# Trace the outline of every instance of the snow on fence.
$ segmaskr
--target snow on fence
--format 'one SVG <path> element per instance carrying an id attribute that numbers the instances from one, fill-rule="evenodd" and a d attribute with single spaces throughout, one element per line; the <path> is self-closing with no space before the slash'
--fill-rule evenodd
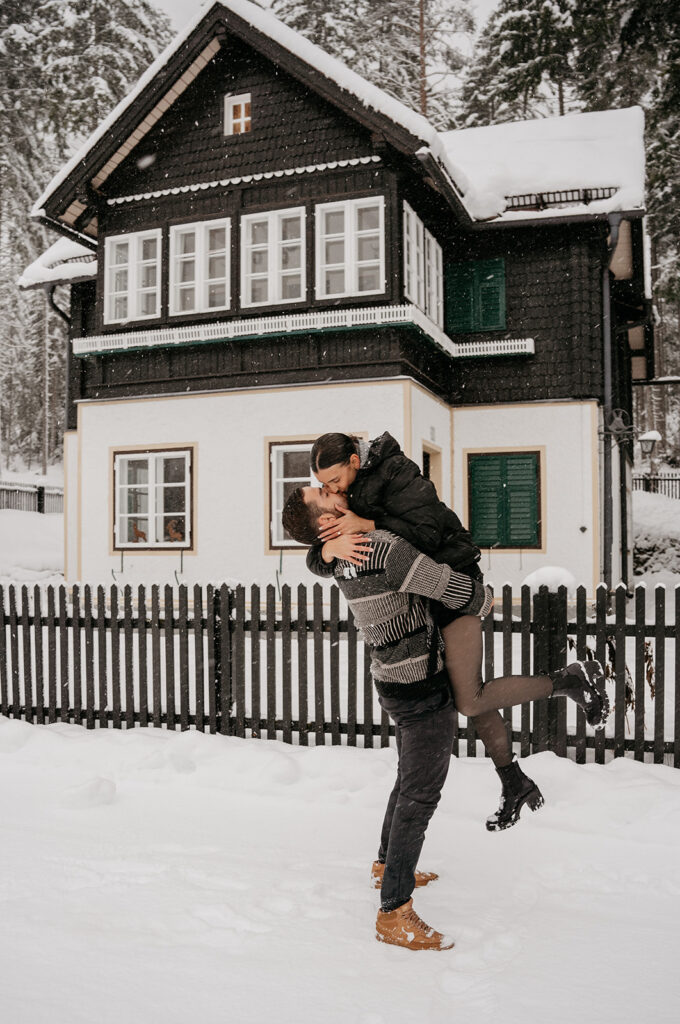
<path id="1" fill-rule="evenodd" d="M 63 513 L 63 490 L 59 488 L 0 481 L 0 509 L 6 509 L 47 513 Z"/>
<path id="2" fill-rule="evenodd" d="M 322 587 L 277 590 L 239 587 L 123 587 L 10 587 L 0 588 L 0 713 L 33 722 L 73 722 L 91 728 L 150 726 L 189 729 L 307 744 L 388 745 L 394 730 L 377 701 L 370 677 L 368 654 L 336 588 L 325 606 Z M 602 585 L 593 606 L 581 587 L 571 602 L 564 587 L 554 594 L 543 588 L 533 596 L 525 586 L 515 603 L 511 587 L 505 586 L 485 624 L 484 675 L 544 673 L 590 653 L 607 665 L 613 711 L 605 731 L 593 733 L 572 701 L 543 701 L 502 712 L 520 755 L 548 749 L 581 763 L 626 755 L 680 767 L 680 634 L 667 620 L 664 587 L 655 589 L 653 622 L 645 612 L 646 587 L 638 587 L 631 601 L 621 587 L 611 599 Z M 472 722 L 460 719 L 455 733 L 454 754 L 481 755 Z M 680 622 L 680 586 L 674 591 L 675 622 Z"/>
<path id="3" fill-rule="evenodd" d="M 642 490 L 650 493 L 661 494 L 673 498 L 680 499 L 680 474 L 635 474 L 633 477 L 633 490 Z"/>

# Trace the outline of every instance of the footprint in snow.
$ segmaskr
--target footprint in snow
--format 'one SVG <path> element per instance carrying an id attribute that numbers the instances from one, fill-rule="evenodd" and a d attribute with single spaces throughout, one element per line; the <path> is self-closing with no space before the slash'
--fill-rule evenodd
<path id="1" fill-rule="evenodd" d="M 66 788 L 58 802 L 62 807 L 75 808 L 85 808 L 106 805 L 113 803 L 116 797 L 116 785 L 113 780 L 103 777 L 95 777 L 82 784 Z"/>

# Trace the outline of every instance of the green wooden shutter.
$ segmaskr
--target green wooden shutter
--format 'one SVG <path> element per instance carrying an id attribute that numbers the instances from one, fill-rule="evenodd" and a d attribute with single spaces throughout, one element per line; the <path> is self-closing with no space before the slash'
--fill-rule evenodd
<path id="1" fill-rule="evenodd" d="M 491 547 L 497 544 L 503 527 L 503 497 L 502 456 L 469 456 L 470 531 L 476 544 L 481 547 Z"/>
<path id="2" fill-rule="evenodd" d="M 538 453 L 521 453 L 505 455 L 469 455 L 470 530 L 474 540 L 480 547 L 537 547 L 540 541 L 539 516 Z"/>
<path id="3" fill-rule="evenodd" d="M 475 308 L 475 275 L 473 262 L 461 264 L 449 264 L 446 268 L 446 328 L 448 333 L 462 333 L 474 330 Z"/>
<path id="4" fill-rule="evenodd" d="M 503 258 L 446 265 L 446 329 L 449 334 L 505 329 L 505 262 Z"/>
<path id="5" fill-rule="evenodd" d="M 538 477 L 538 453 L 516 454 L 506 457 L 505 499 L 507 531 L 504 545 L 512 547 L 536 547 L 539 542 Z"/>
<path id="6" fill-rule="evenodd" d="M 477 303 L 476 330 L 496 330 L 505 328 L 505 263 L 503 258 L 481 261 L 475 264 L 476 293 Z"/>

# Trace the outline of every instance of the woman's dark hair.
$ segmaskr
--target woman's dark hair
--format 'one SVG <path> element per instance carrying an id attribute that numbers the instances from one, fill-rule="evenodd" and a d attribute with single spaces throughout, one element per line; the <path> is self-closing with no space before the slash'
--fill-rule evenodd
<path id="1" fill-rule="evenodd" d="M 310 460 L 312 472 L 321 469 L 326 469 L 337 464 L 345 465 L 349 462 L 351 455 L 358 454 L 358 439 L 352 436 L 341 433 L 326 433 L 315 441 L 310 454 Z"/>

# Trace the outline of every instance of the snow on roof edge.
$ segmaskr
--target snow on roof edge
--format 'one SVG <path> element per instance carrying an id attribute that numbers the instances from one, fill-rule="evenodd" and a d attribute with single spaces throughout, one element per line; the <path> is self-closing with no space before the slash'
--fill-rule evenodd
<path id="1" fill-rule="evenodd" d="M 248 0 L 217 0 L 208 7 L 202 7 L 142 75 L 136 85 L 110 113 L 79 149 L 52 179 L 31 210 L 31 217 L 38 217 L 50 196 L 70 175 L 125 111 L 133 103 L 206 17 L 216 8 L 223 7 L 232 12 L 334 82 L 343 90 L 352 94 L 365 106 L 374 109 L 435 149 L 439 157 L 451 173 L 455 169 L 441 144 L 437 130 L 422 116 L 365 79 L 282 22 L 271 13 Z"/>
<path id="2" fill-rule="evenodd" d="M 92 258 L 95 254 L 90 250 L 71 239 L 63 237 L 52 244 L 35 260 L 28 266 L 17 280 L 17 284 L 21 291 L 47 284 L 63 283 L 94 278 L 97 272 L 97 260 Z"/>

